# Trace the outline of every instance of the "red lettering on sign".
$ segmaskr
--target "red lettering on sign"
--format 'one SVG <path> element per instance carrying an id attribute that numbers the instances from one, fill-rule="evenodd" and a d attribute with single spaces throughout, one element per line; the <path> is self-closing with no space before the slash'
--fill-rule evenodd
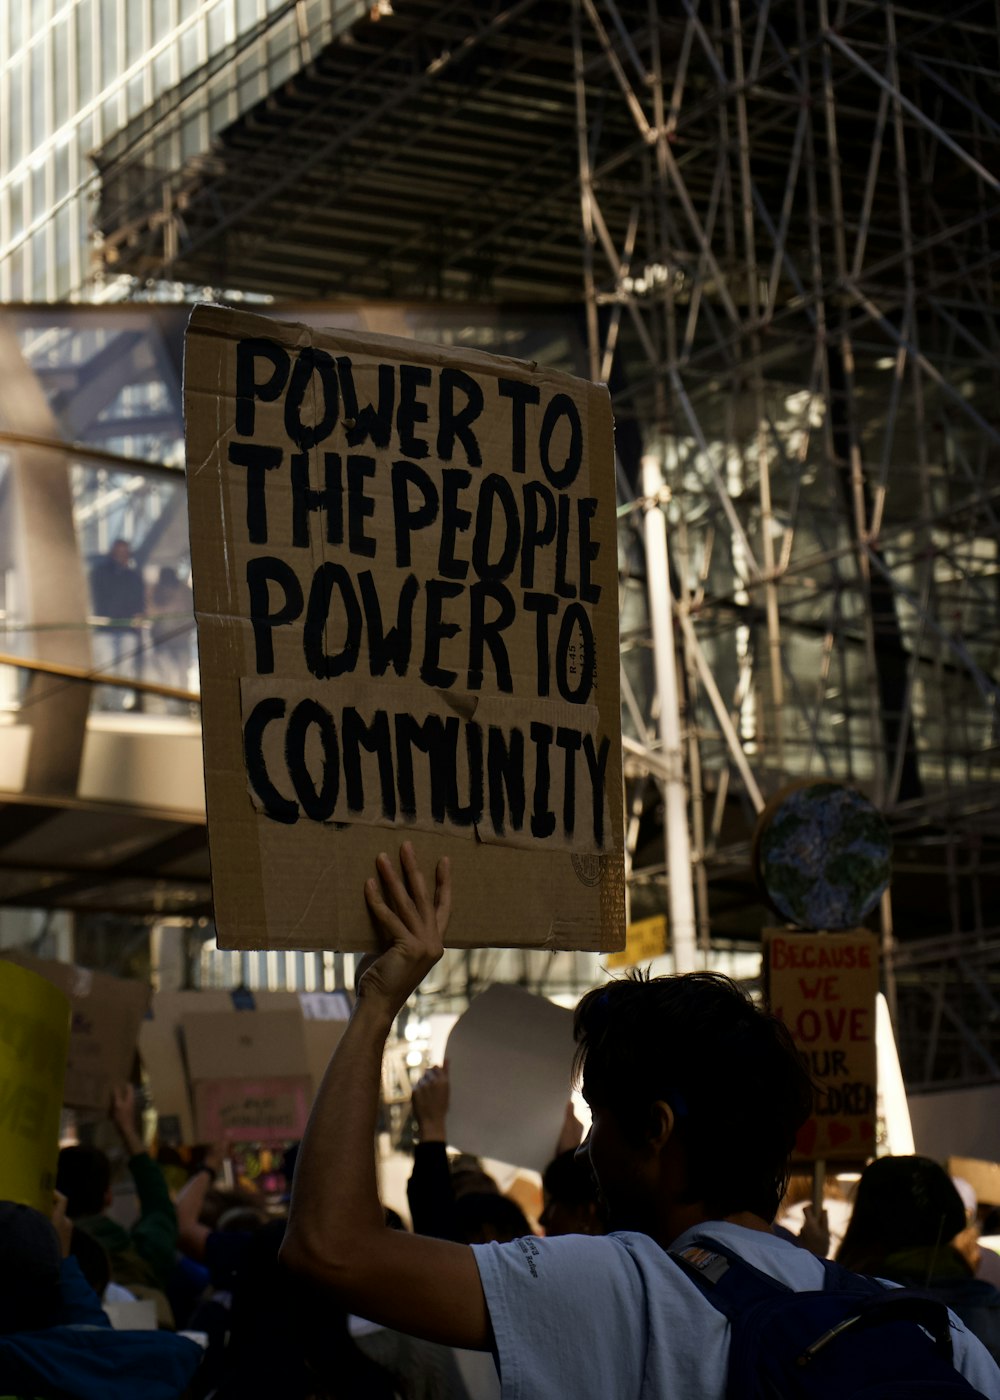
<path id="1" fill-rule="evenodd" d="M 799 977 L 799 988 L 802 995 L 809 1000 L 840 1001 L 839 994 L 836 990 L 838 980 L 836 976 L 811 978 Z"/>
<path id="2" fill-rule="evenodd" d="M 809 1006 L 799 1011 L 793 1027 L 793 1038 L 809 1045 L 824 1037 L 835 1044 L 845 1039 L 864 1042 L 872 1039 L 866 1028 L 867 1009 L 826 1006 L 821 1012 Z"/>
<path id="3" fill-rule="evenodd" d="M 827 947 L 820 943 L 807 939 L 793 943 L 781 938 L 774 938 L 771 942 L 771 965 L 774 970 L 803 969 L 808 970 L 822 969 L 849 970 L 871 967 L 871 949 L 867 946 L 852 945 Z"/>

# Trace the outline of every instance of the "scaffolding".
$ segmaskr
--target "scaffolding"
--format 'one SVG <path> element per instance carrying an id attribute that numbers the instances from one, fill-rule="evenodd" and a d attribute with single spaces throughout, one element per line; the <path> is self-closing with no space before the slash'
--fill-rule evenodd
<path id="1" fill-rule="evenodd" d="M 438 0 L 393 0 L 323 51 L 263 107 L 222 133 L 211 155 L 143 186 L 121 162 L 105 161 L 100 222 L 113 271 L 299 296 L 422 294 L 444 300 L 582 301 L 589 375 L 611 383 L 617 418 L 628 874 L 633 917 L 670 909 L 675 955 L 684 966 L 712 958 L 721 941 L 748 939 L 765 920 L 749 872 L 753 824 L 766 799 L 792 778 L 835 778 L 861 787 L 886 814 L 896 837 L 896 886 L 880 907 L 883 944 L 910 1086 L 997 1078 L 1000 1055 L 1000 785 L 997 714 L 1000 667 L 1000 487 L 996 216 L 1000 208 L 998 11 L 992 0 L 942 7 L 921 0 L 533 0 L 465 6 Z"/>
<path id="2" fill-rule="evenodd" d="M 691 965 L 710 944 L 710 882 L 746 864 L 750 819 L 790 777 L 834 778 L 861 786 L 887 815 L 897 838 L 897 885 L 938 875 L 949 907 L 924 915 L 941 933 L 931 947 L 912 924 L 897 945 L 890 896 L 881 908 L 884 952 L 912 1084 L 996 1077 L 996 920 L 983 897 L 983 876 L 994 879 L 1000 854 L 997 762 L 999 614 L 996 246 L 998 123 L 988 114 L 997 76 L 997 10 L 986 4 L 940 10 L 892 3 L 684 3 L 671 23 L 656 4 L 627 12 L 608 0 L 575 0 L 572 22 L 585 291 L 591 376 L 612 380 L 638 425 L 630 453 L 622 452 L 623 594 L 623 696 L 630 735 L 633 857 L 646 803 L 650 755 L 660 753 L 667 814 L 684 760 L 690 857 L 666 835 L 668 886 L 693 885 L 691 901 L 672 899 L 676 952 Z M 677 704 L 686 738 L 668 747 L 663 722 L 640 705 L 648 663 L 650 616 L 655 656 L 676 639 L 682 687 L 655 687 L 661 708 Z M 744 830 L 727 830 L 726 797 L 733 783 L 743 791 Z M 632 119 L 631 141 L 608 135 L 607 108 L 614 103 Z M 674 638 L 655 613 L 664 591 L 671 600 Z M 631 868 L 635 885 L 661 876 L 657 864 Z M 650 515 L 670 549 L 650 550 Z"/>

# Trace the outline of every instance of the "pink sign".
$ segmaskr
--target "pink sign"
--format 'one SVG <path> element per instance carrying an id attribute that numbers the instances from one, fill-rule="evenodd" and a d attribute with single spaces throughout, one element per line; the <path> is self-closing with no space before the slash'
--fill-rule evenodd
<path id="1" fill-rule="evenodd" d="M 244 1142 L 267 1143 L 284 1142 L 301 1138 L 305 1129 L 312 1097 L 312 1087 L 308 1077 L 203 1080 L 194 1085 L 196 1132 L 201 1142 Z"/>

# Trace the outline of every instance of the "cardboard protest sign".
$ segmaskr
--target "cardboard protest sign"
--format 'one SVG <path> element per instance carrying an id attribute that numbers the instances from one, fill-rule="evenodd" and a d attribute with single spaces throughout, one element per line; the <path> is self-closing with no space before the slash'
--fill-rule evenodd
<path id="1" fill-rule="evenodd" d="M 109 1110 L 113 1088 L 129 1081 L 136 1052 L 139 1028 L 149 1003 L 150 990 L 147 984 L 54 961 L 38 959 L 18 950 L 4 952 L 5 956 L 43 977 L 69 998 L 72 1011 L 71 1032 L 65 1078 L 64 1104 L 75 1109 L 103 1114 Z"/>
<path id="2" fill-rule="evenodd" d="M 186 1015 L 181 1022 L 186 1052 L 189 1077 L 192 1083 L 208 1079 L 216 1080 L 250 1078 L 263 1075 L 282 1077 L 305 1074 L 305 1052 L 302 1014 L 297 1008 L 271 1011 L 195 1013 Z"/>
<path id="3" fill-rule="evenodd" d="M 627 927 L 625 948 L 621 952 L 613 953 L 606 958 L 607 969 L 614 970 L 636 965 L 665 954 L 667 950 L 667 920 L 663 914 L 630 923 Z"/>
<path id="4" fill-rule="evenodd" d="M 834 934 L 764 930 L 764 972 L 770 1009 L 786 1024 L 808 1070 L 819 1087 L 815 1114 L 800 1131 L 794 1156 L 799 1160 L 860 1160 L 873 1153 L 875 1139 L 877 1067 L 876 1062 L 876 997 L 878 990 L 878 948 L 875 936 L 864 929 Z"/>
<path id="5" fill-rule="evenodd" d="M 458 1149 L 541 1172 L 553 1158 L 570 1094 L 574 1047 L 572 1012 L 514 986 L 495 984 L 475 999 L 451 1031 L 447 1048 L 450 1084 L 448 1131 L 450 1143 Z"/>
<path id="6" fill-rule="evenodd" d="M 229 1079 L 207 1080 L 194 1084 L 194 1095 L 197 1130 L 202 1141 L 216 1143 L 278 1143 L 301 1138 L 304 1133 L 312 1100 L 312 1087 L 308 1078 L 275 1076 L 256 1080 Z"/>
<path id="7" fill-rule="evenodd" d="M 47 1215 L 51 1214 L 56 1176 L 64 1079 L 70 1031 L 70 1005 L 66 996 L 39 975 L 9 961 L 0 961 L 0 1198 L 33 1207 Z"/>
<path id="8" fill-rule="evenodd" d="M 196 307 L 187 332 L 185 367 L 189 516 L 201 666 L 207 804 L 218 944 L 228 948 L 368 948 L 373 941 L 361 888 L 378 854 L 409 838 L 429 871 L 442 853 L 453 859 L 455 898 L 449 943 L 614 950 L 624 938 L 616 523 L 611 414 L 607 390 L 531 365 L 474 352 L 288 325 L 224 308 Z"/>
<path id="9" fill-rule="evenodd" d="M 278 1079 L 291 1084 L 295 1104 L 299 1088 L 304 1088 L 306 1111 L 346 1025 L 351 1003 L 345 993 L 256 992 L 251 996 L 253 1010 L 236 1010 L 232 992 L 216 989 L 155 993 L 150 1016 L 142 1023 L 139 1047 L 159 1118 L 159 1134 L 171 1143 L 214 1142 L 220 1121 L 232 1126 L 233 1116 L 218 1118 L 224 1096 L 221 1090 L 199 1096 L 199 1085 L 215 1080 L 226 1085 L 227 1102 L 250 1123 L 253 1109 L 244 1100 L 265 1096 L 263 1091 L 250 1093 L 247 1085 Z M 286 1092 L 282 1121 L 290 1121 Z M 205 1116 L 194 1113 L 197 1103 L 206 1105 Z"/>

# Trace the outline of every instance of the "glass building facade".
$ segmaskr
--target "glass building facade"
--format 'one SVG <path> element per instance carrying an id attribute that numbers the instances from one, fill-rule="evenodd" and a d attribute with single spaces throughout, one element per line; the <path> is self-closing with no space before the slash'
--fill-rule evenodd
<path id="1" fill-rule="evenodd" d="M 99 275 L 89 241 L 98 174 L 91 156 L 115 138 L 131 140 L 183 106 L 197 92 L 197 110 L 173 127 L 166 159 L 177 161 L 208 150 L 212 137 L 304 64 L 336 29 L 365 6 L 333 0 L 90 0 L 6 0 L 0 7 L 0 282 L 0 302 L 70 300 L 117 295 L 116 280 Z"/>

